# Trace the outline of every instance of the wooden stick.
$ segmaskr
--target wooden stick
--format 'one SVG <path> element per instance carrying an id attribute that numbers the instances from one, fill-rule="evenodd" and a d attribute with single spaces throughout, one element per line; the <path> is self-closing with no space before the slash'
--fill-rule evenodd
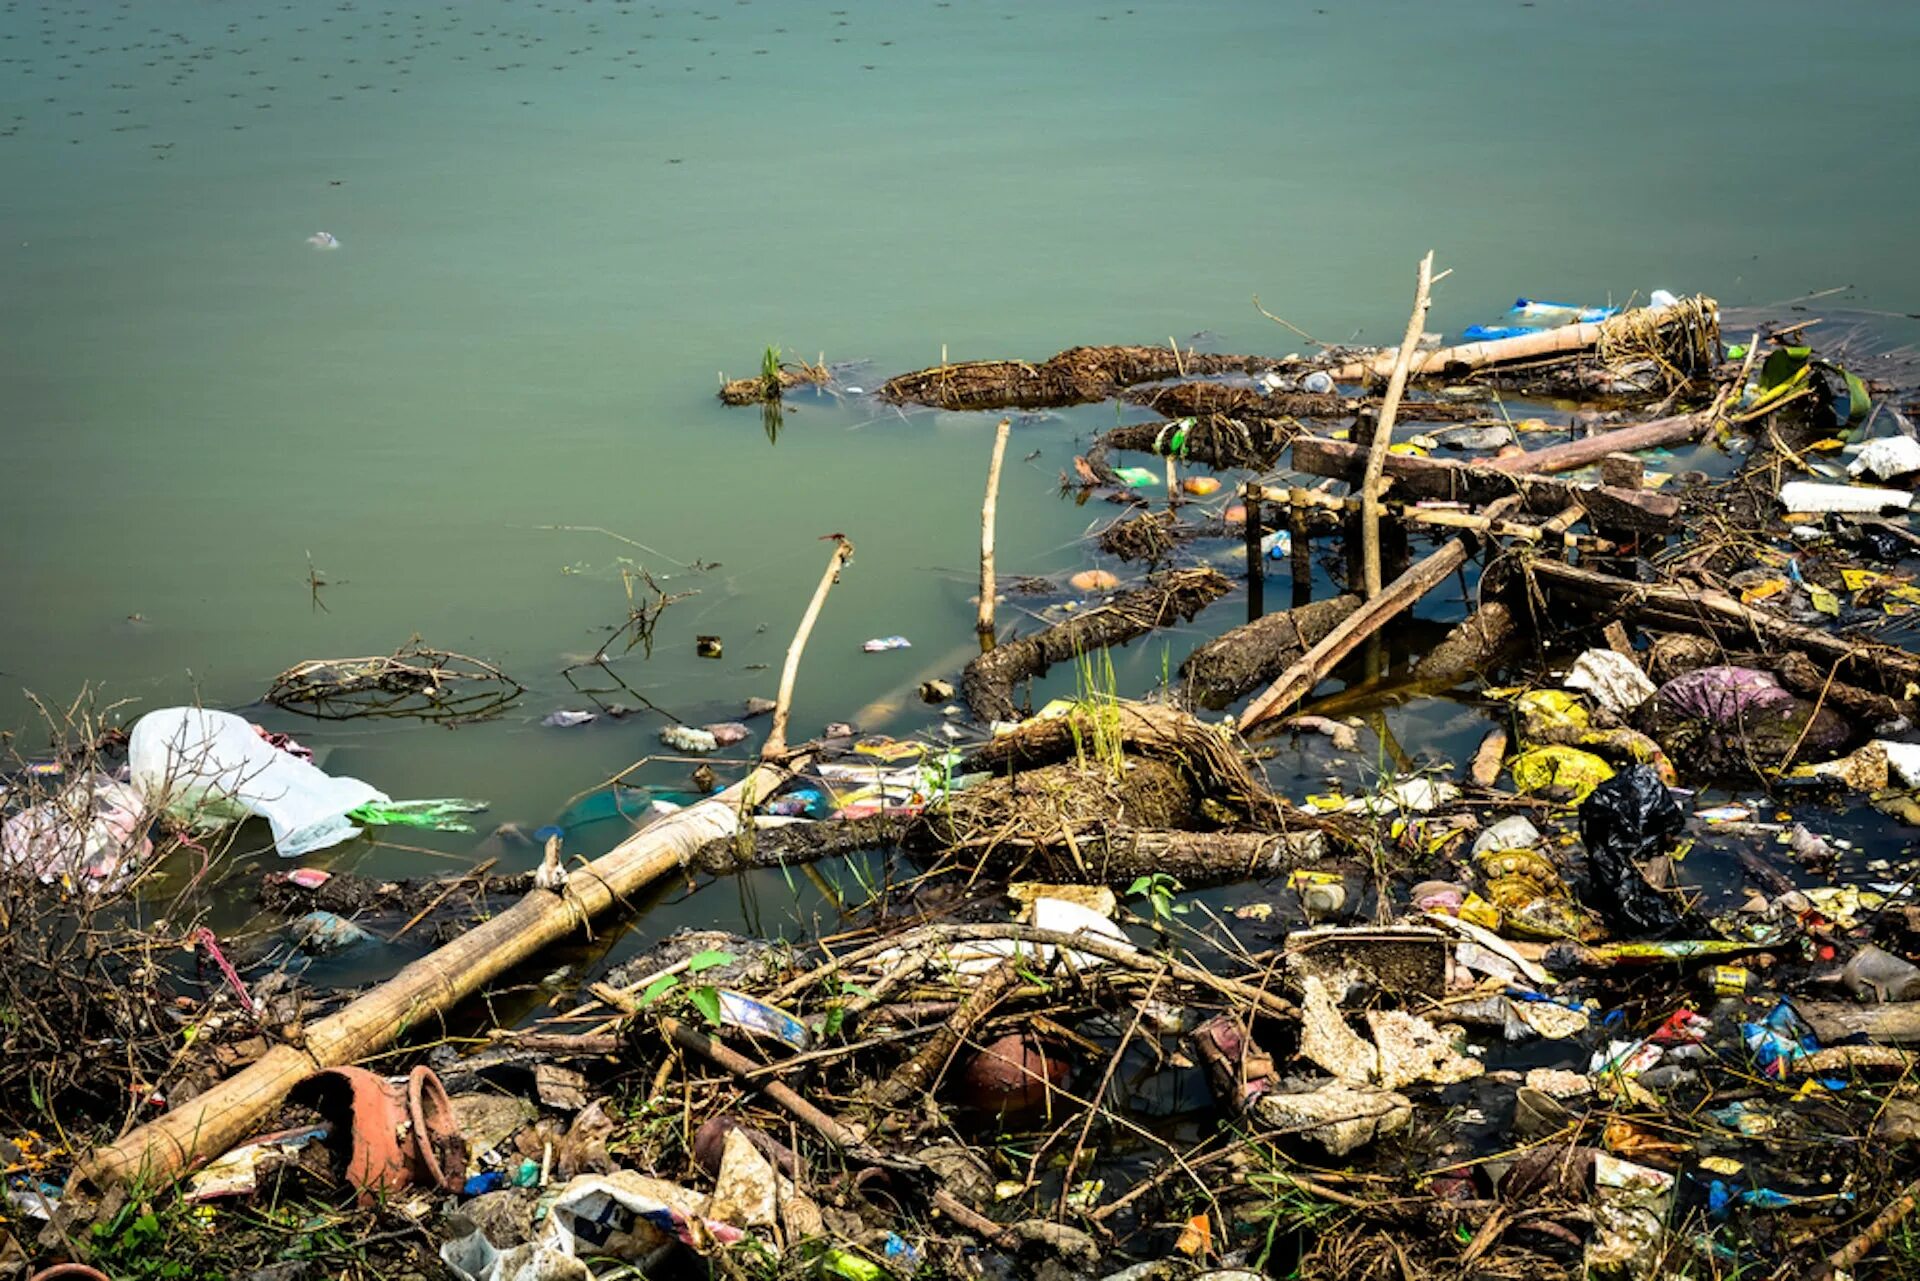
<path id="1" fill-rule="evenodd" d="M 762 760 L 772 760 L 785 752 L 787 727 L 798 666 L 808 639 L 830 589 L 843 567 L 853 556 L 853 544 L 842 535 L 834 535 L 835 546 L 829 562 L 787 651 L 769 733 L 762 751 Z"/>
<path id="2" fill-rule="evenodd" d="M 995 627 L 994 620 L 996 588 L 994 554 L 995 512 L 1003 459 L 1010 429 L 1010 419 L 1002 418 L 998 424 L 992 452 L 982 513 L 980 576 L 980 596 L 976 631 L 981 636 L 983 647 L 991 648 Z"/>
<path id="3" fill-rule="evenodd" d="M 1264 612 L 1264 593 L 1265 565 L 1262 553 L 1263 533 L 1263 519 L 1261 507 L 1262 488 L 1256 483 L 1249 481 L 1244 489 L 1244 507 L 1245 511 L 1244 540 L 1246 554 L 1247 594 L 1247 616 L 1250 623 L 1260 618 Z"/>
<path id="4" fill-rule="evenodd" d="M 1414 304 L 1403 343 L 1397 351 L 1378 420 L 1370 441 L 1361 491 L 1362 596 L 1369 601 L 1379 596 L 1382 589 L 1380 542 L 1380 501 L 1384 464 L 1391 443 L 1392 431 L 1415 351 L 1421 338 L 1428 309 L 1433 259 L 1432 250 L 1419 263 Z"/>
<path id="5" fill-rule="evenodd" d="M 1287 670 L 1250 704 L 1238 723 L 1242 731 L 1283 712 L 1307 694 L 1329 670 L 1367 638 L 1444 581 L 1466 562 L 1470 551 L 1465 536 L 1452 538 L 1396 579 L 1378 597 L 1363 604 Z M 1493 503 L 1485 514 L 1495 519 L 1519 504 L 1519 496 L 1510 496 Z"/>

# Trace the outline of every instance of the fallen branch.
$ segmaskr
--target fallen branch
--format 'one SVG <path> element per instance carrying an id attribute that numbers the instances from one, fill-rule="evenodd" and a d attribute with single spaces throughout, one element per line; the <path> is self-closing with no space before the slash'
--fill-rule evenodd
<path id="1" fill-rule="evenodd" d="M 962 683 L 964 696 L 977 719 L 988 722 L 1013 720 L 1017 716 L 1011 690 L 1016 682 L 1044 674 L 1053 663 L 1069 661 L 1098 649 L 1127 642 L 1176 620 L 1188 620 L 1232 589 L 1230 581 L 1213 569 L 1199 568 L 1172 572 L 1149 579 L 1143 587 L 1113 597 L 1109 602 L 1034 635 L 1005 642 L 966 665 Z"/>
<path id="2" fill-rule="evenodd" d="M 1672 339 L 1680 348 L 1680 360 L 1671 361 L 1686 373 L 1707 366 L 1718 353 L 1717 302 L 1696 296 L 1669 307 L 1635 309 L 1599 322 L 1580 323 L 1508 338 L 1464 344 L 1420 354 L 1409 371 L 1413 377 L 1442 376 L 1453 378 L 1502 365 L 1596 352 L 1604 356 L 1627 349 L 1637 354 L 1661 338 Z M 1363 360 L 1352 361 L 1329 372 L 1337 382 L 1356 382 L 1389 375 L 1396 353 L 1382 352 Z"/>
<path id="3" fill-rule="evenodd" d="M 1716 419 L 1712 412 L 1657 419 L 1627 426 L 1531 451 L 1494 458 L 1483 464 L 1495 470 L 1546 475 L 1573 470 L 1600 462 L 1609 453 L 1624 453 L 1696 441 L 1705 435 Z"/>

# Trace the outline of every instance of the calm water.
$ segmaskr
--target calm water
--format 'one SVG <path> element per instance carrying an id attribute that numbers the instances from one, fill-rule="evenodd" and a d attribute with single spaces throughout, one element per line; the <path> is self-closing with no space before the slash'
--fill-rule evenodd
<path id="1" fill-rule="evenodd" d="M 650 662 L 635 651 L 617 670 L 644 697 L 697 724 L 764 693 L 836 530 L 860 549 L 817 630 L 800 685 L 797 727 L 843 718 L 902 732 L 925 724 L 911 684 L 958 667 L 972 646 L 969 582 L 992 415 L 898 414 L 861 398 L 798 402 L 773 448 L 754 413 L 717 404 L 715 375 L 753 373 L 764 345 L 872 365 L 847 376 L 860 387 L 941 356 L 1044 355 L 1075 342 L 1200 340 L 1223 350 L 1291 350 L 1300 343 L 1255 314 L 1250 295 L 1323 338 L 1394 342 L 1403 326 L 1415 259 L 1430 246 L 1450 268 L 1431 323 L 1449 330 L 1496 315 L 1516 293 L 1598 302 L 1662 287 L 1759 307 L 1846 285 L 1830 304 L 1868 313 L 1920 311 L 1920 260 L 1908 243 L 1920 148 L 1910 70 L 1920 52 L 1920 8 L 1852 0 L 1665 3 L 1104 0 L 629 3 L 9 3 L 0 13 L 0 390 L 9 483 L 0 505 L 0 725 L 30 724 L 26 690 L 64 702 L 86 685 L 137 710 L 190 699 L 242 709 L 295 660 L 387 651 L 412 636 L 497 660 L 532 691 L 505 719 L 453 732 L 413 723 L 326 725 L 265 713 L 396 796 L 485 796 L 497 821 L 545 824 L 576 794 L 655 747 L 655 715 L 561 732 L 537 724 L 550 710 L 586 705 L 559 674 L 625 616 L 621 556 L 694 595 L 667 611 Z M 1108 405 L 1017 427 L 1000 503 L 1002 572 L 1052 572 L 1088 564 L 1082 531 L 1111 514 L 1058 499 L 1057 477 L 1082 439 L 1116 419 Z M 1122 685 L 1137 690 L 1240 610 L 1228 602 L 1183 635 L 1123 655 Z M 1454 712 L 1398 713 L 1409 748 L 1445 733 Z M 403 871 L 452 864 L 358 845 L 338 855 Z M 480 835 L 423 841 L 464 861 L 493 850 Z M 861 639 L 899 632 L 913 650 L 864 656 Z M 694 658 L 696 633 L 725 637 L 722 662 Z M 578 842 L 591 855 L 618 838 L 603 824 Z M 314 606 L 308 565 L 330 580 Z"/>

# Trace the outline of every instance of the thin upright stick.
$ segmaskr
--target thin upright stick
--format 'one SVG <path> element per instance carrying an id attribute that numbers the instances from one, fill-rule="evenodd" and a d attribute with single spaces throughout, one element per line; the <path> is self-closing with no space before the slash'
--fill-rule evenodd
<path id="1" fill-rule="evenodd" d="M 1244 528 L 1247 586 L 1247 614 L 1249 623 L 1255 621 L 1264 614 L 1264 581 L 1265 567 L 1262 552 L 1263 532 L 1262 489 L 1256 482 L 1248 482 L 1243 489 L 1243 501 L 1245 516 Z"/>
<path id="2" fill-rule="evenodd" d="M 1406 334 L 1395 360 L 1370 445 L 1361 493 L 1362 557 L 1363 596 L 1370 601 L 1382 591 L 1380 543 L 1380 494 L 1384 467 L 1400 402 L 1406 385 L 1413 356 L 1422 335 L 1429 304 L 1433 256 L 1430 250 L 1419 265 L 1415 300 Z"/>
<path id="3" fill-rule="evenodd" d="M 983 639 L 983 645 L 990 647 L 994 631 L 995 593 L 994 538 L 997 495 L 1004 455 L 1010 429 L 1010 419 L 1002 418 L 998 424 L 991 458 L 982 510 L 982 521 L 979 602 L 976 631 Z"/>
<path id="4" fill-rule="evenodd" d="M 785 753 L 787 727 L 798 666 L 809 637 L 829 591 L 843 566 L 852 558 L 853 544 L 842 536 L 834 535 L 835 547 L 829 563 L 787 650 L 770 730 L 762 754 L 762 759 L 771 759 Z"/>

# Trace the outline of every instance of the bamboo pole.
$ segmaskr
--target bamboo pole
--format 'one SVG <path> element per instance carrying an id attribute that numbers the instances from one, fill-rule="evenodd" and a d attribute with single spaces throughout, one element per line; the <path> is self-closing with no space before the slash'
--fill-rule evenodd
<path id="1" fill-rule="evenodd" d="M 979 607 L 976 628 L 985 649 L 993 644 L 996 584 L 995 579 L 994 546 L 996 502 L 1004 455 L 1010 429 L 1010 419 L 1002 417 L 998 424 L 992 452 L 982 513 Z"/>
<path id="2" fill-rule="evenodd" d="M 1400 403 L 1416 349 L 1424 331 L 1432 279 L 1433 251 L 1427 253 L 1418 266 L 1415 298 L 1406 333 L 1394 361 L 1379 416 L 1370 441 L 1361 491 L 1362 569 L 1362 596 L 1369 601 L 1381 595 L 1382 581 L 1380 545 L 1380 503 L 1384 467 Z"/>
<path id="3" fill-rule="evenodd" d="M 853 544 L 842 535 L 832 535 L 835 545 L 827 567 L 805 612 L 787 651 L 769 733 L 762 751 L 762 760 L 772 760 L 786 751 L 786 734 L 797 671 L 802 653 L 827 596 L 841 569 L 853 556 Z"/>

